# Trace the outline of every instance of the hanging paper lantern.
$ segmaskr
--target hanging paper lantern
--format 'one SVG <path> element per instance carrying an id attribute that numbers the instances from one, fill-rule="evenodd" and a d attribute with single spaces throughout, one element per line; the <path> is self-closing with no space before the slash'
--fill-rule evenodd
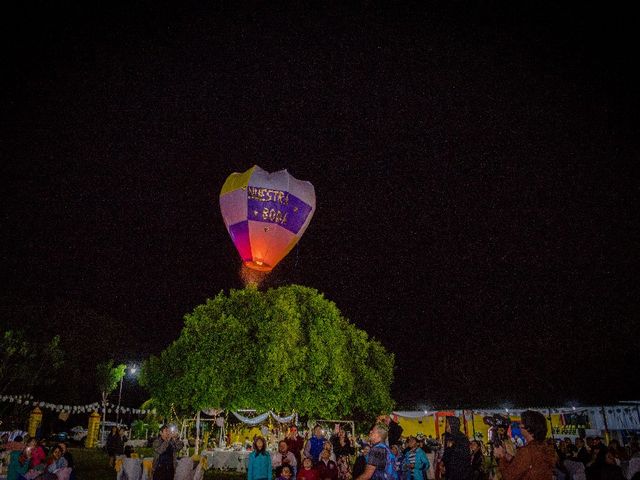
<path id="1" fill-rule="evenodd" d="M 256 165 L 243 173 L 233 173 L 226 179 L 220 194 L 220 206 L 225 225 L 241 258 L 246 266 L 259 271 L 270 271 L 283 259 L 296 244 L 304 233 L 310 222 L 314 212 L 316 203 L 314 186 L 310 183 L 296 179 L 285 170 L 269 173 Z"/>

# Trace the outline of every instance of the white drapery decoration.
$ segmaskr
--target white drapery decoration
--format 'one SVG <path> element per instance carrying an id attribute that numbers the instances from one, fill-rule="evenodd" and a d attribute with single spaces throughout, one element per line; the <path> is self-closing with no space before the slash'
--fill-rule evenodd
<path id="1" fill-rule="evenodd" d="M 276 414 L 272 411 L 270 413 L 273 418 L 279 423 L 287 424 L 288 423 L 297 423 L 297 414 L 293 413 L 290 415 L 281 417 Z"/>
<path id="2" fill-rule="evenodd" d="M 293 413 L 291 415 L 282 417 L 278 415 L 271 411 L 266 412 L 251 418 L 242 415 L 236 412 L 232 412 L 235 417 L 242 422 L 246 424 L 254 426 L 264 422 L 271 416 L 276 422 L 281 423 L 286 423 L 297 422 L 297 414 Z"/>
<path id="3" fill-rule="evenodd" d="M 246 417 L 236 412 L 232 412 L 237 419 L 246 424 L 251 425 L 257 425 L 263 422 L 269 418 L 270 412 L 268 411 L 264 413 L 252 418 Z"/>

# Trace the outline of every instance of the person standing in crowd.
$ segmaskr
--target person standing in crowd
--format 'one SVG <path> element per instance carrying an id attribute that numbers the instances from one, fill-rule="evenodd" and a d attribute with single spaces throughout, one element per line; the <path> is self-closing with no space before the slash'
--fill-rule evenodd
<path id="1" fill-rule="evenodd" d="M 604 445 L 594 445 L 595 454 L 593 463 L 586 469 L 586 476 L 587 480 L 625 480 L 621 467 L 617 463 L 616 459 L 611 449 L 605 450 L 599 447 Z"/>
<path id="2" fill-rule="evenodd" d="M 39 469 L 43 468 L 46 457 L 46 453 L 43 446 L 34 438 L 31 438 L 28 443 L 28 448 L 32 449 L 31 454 L 30 469 Z"/>
<path id="3" fill-rule="evenodd" d="M 68 449 L 67 444 L 63 442 L 57 443 L 60 448 L 65 459 L 67 463 L 68 467 L 73 468 L 74 466 L 73 457 L 69 450 Z"/>
<path id="4" fill-rule="evenodd" d="M 292 426 L 289 430 L 286 436 L 285 441 L 287 444 L 288 450 L 295 456 L 297 465 L 300 466 L 301 464 L 301 453 L 304 448 L 304 438 L 298 434 L 298 430 L 296 426 Z"/>
<path id="5" fill-rule="evenodd" d="M 419 446 L 416 438 L 412 436 L 409 436 L 406 442 L 408 449 L 404 456 L 402 469 L 403 475 L 403 480 L 426 480 L 426 472 L 430 467 L 430 463 L 424 451 Z"/>
<path id="6" fill-rule="evenodd" d="M 323 446 L 323 451 L 328 451 L 330 460 L 336 462 L 336 457 L 333 451 L 332 443 L 329 441 L 325 441 L 324 445 Z M 321 455 L 322 457 L 322 452 Z"/>
<path id="7" fill-rule="evenodd" d="M 574 454 L 574 459 L 582 463 L 586 466 L 589 462 L 591 458 L 586 446 L 585 442 L 583 438 L 577 438 L 575 442 L 575 446 L 576 450 Z"/>
<path id="8" fill-rule="evenodd" d="M 577 450 L 576 446 L 575 446 L 570 437 L 565 437 L 563 440 L 566 446 L 567 451 L 568 455 L 573 456 Z"/>
<path id="9" fill-rule="evenodd" d="M 367 464 L 368 456 L 370 450 L 370 446 L 366 443 L 363 443 L 361 449 L 361 450 L 354 463 L 353 470 L 352 474 L 354 479 L 356 479 L 361 476 L 364 472 Z"/>
<path id="10" fill-rule="evenodd" d="M 525 446 L 517 450 L 515 456 L 510 456 L 502 446 L 494 447 L 494 454 L 498 460 L 498 466 L 503 480 L 552 480 L 557 458 L 553 446 L 548 445 L 545 441 L 547 432 L 547 424 L 544 415 L 536 411 L 526 410 L 521 416 L 521 423 L 520 428 L 525 441 Z"/>
<path id="11" fill-rule="evenodd" d="M 600 451 L 602 455 L 606 454 L 607 450 L 608 450 L 606 445 L 602 442 L 602 437 L 598 436 L 597 436 L 593 438 L 592 451 L 596 449 Z"/>
<path id="12" fill-rule="evenodd" d="M 276 480 L 289 480 L 293 477 L 294 479 L 292 468 L 288 465 L 284 465 L 280 467 L 280 473 L 276 475 Z"/>
<path id="13" fill-rule="evenodd" d="M 471 475 L 472 480 L 482 480 L 484 476 L 483 466 L 484 459 L 480 442 L 477 440 L 473 440 L 470 442 L 471 460 Z"/>
<path id="14" fill-rule="evenodd" d="M 297 462 L 295 457 L 292 452 L 288 452 L 288 447 L 286 441 L 281 440 L 278 445 L 278 451 L 273 455 L 272 460 L 272 467 L 276 472 L 276 476 L 280 476 L 280 471 L 283 466 L 287 465 L 291 467 L 291 471 L 294 476 L 297 468 Z"/>
<path id="15" fill-rule="evenodd" d="M 605 446 L 601 442 L 597 442 L 594 440 L 592 445 L 591 452 L 591 459 L 587 465 L 586 472 L 587 479 L 598 478 L 601 467 L 606 463 L 606 459 L 607 451 Z"/>
<path id="16" fill-rule="evenodd" d="M 119 453 L 122 449 L 121 444 L 121 437 L 116 426 L 113 426 L 110 432 L 107 437 L 106 442 L 106 448 L 109 458 L 109 462 L 110 466 L 115 467 L 115 458 Z"/>
<path id="17" fill-rule="evenodd" d="M 321 452 L 323 451 L 326 440 L 322 429 L 320 425 L 316 425 L 313 430 L 313 434 L 310 439 L 306 443 L 304 451 L 304 457 L 311 458 L 315 465 L 319 461 Z"/>
<path id="18" fill-rule="evenodd" d="M 26 449 L 28 448 L 24 446 L 22 450 L 11 449 L 9 455 L 9 465 L 7 475 L 7 480 L 17 480 L 28 471 L 30 463 L 31 451 Z M 23 437 L 19 437 L 21 441 Z"/>
<path id="19" fill-rule="evenodd" d="M 319 480 L 318 471 L 313 468 L 313 461 L 309 458 L 305 458 L 303 461 L 302 466 L 299 470 L 297 476 L 297 480 Z"/>
<path id="20" fill-rule="evenodd" d="M 398 422 L 394 421 L 389 415 L 382 415 L 377 418 L 377 422 L 385 424 L 387 428 L 388 434 L 386 444 L 391 445 L 398 444 L 403 433 L 403 429 Z"/>
<path id="21" fill-rule="evenodd" d="M 388 435 L 387 425 L 379 421 L 371 430 L 369 436 L 369 442 L 373 445 L 368 453 L 367 462 L 364 472 L 358 476 L 356 480 L 397 480 L 398 476 L 395 470 L 395 457 L 387 445 Z"/>
<path id="22" fill-rule="evenodd" d="M 350 440 L 347 436 L 344 428 L 340 427 L 337 433 L 337 435 L 332 438 L 333 451 L 335 455 L 338 468 L 338 478 L 341 480 L 351 480 L 352 476 L 351 465 L 351 457 L 355 452 Z"/>
<path id="23" fill-rule="evenodd" d="M 315 468 L 317 469 L 319 478 L 321 480 L 338 480 L 338 470 L 336 462 L 331 459 L 331 451 L 328 449 L 323 449 L 320 455 L 320 459 Z"/>
<path id="24" fill-rule="evenodd" d="M 402 467 L 404 459 L 403 453 L 399 444 L 395 444 L 390 446 L 391 451 L 395 457 L 395 470 L 399 478 L 403 477 L 402 476 Z"/>
<path id="25" fill-rule="evenodd" d="M 617 440 L 613 439 L 609 443 L 607 447 L 609 452 L 611 453 L 616 460 L 616 462 L 619 466 L 623 461 L 628 461 L 629 458 L 626 451 L 620 444 Z"/>
<path id="26" fill-rule="evenodd" d="M 67 461 L 63 456 L 62 450 L 59 446 L 55 446 L 51 454 L 51 457 L 48 461 L 45 471 L 43 475 L 43 480 L 58 480 L 59 472 L 68 467 Z"/>
<path id="27" fill-rule="evenodd" d="M 568 456 L 569 454 L 567 446 L 564 440 L 561 440 L 557 443 L 556 448 L 556 454 L 558 455 L 560 462 L 564 461 Z"/>
<path id="28" fill-rule="evenodd" d="M 163 425 L 160 430 L 159 435 L 153 443 L 153 447 L 154 455 L 152 467 L 152 480 L 173 480 L 177 461 L 177 455 L 184 445 L 182 441 L 178 439 L 175 427 L 167 425 Z"/>
<path id="29" fill-rule="evenodd" d="M 442 460 L 445 470 L 445 480 L 471 480 L 471 457 L 469 440 L 464 434 L 460 432 L 460 419 L 454 416 L 446 417 L 446 424 L 445 445 Z"/>
<path id="30" fill-rule="evenodd" d="M 630 457 L 627 470 L 627 476 L 628 480 L 640 480 L 640 446 L 637 440 L 632 440 L 630 444 Z"/>
<path id="31" fill-rule="evenodd" d="M 248 463 L 248 473 L 247 480 L 272 480 L 272 464 L 270 455 L 266 448 L 266 443 L 263 437 L 257 436 L 253 443 L 253 450 L 249 456 Z"/>

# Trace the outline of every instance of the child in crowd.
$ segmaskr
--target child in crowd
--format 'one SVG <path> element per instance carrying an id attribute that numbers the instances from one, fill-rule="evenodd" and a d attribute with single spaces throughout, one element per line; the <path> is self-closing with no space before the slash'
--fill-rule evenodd
<path id="1" fill-rule="evenodd" d="M 304 458 L 302 465 L 302 467 L 299 471 L 297 476 L 297 480 L 319 480 L 319 476 L 317 470 L 313 469 L 313 461 L 309 458 Z"/>
<path id="2" fill-rule="evenodd" d="M 277 480 L 290 480 L 292 477 L 292 468 L 288 465 L 282 465 L 284 466 L 280 467 L 280 472 L 276 479 Z"/>

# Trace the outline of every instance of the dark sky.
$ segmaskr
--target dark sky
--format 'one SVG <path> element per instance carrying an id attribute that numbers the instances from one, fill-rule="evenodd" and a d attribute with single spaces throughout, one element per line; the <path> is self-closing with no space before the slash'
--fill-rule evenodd
<path id="1" fill-rule="evenodd" d="M 324 292 L 348 318 L 384 343 L 397 356 L 394 396 L 402 406 L 590 403 L 639 398 L 640 330 L 638 319 L 638 179 L 634 167 L 639 158 L 637 47 L 632 16 L 608 2 L 558 7 L 549 2 L 436 2 L 380 8 L 373 2 L 354 8 L 275 7 L 268 1 L 240 11 L 226 5 L 168 8 L 153 2 L 118 7 L 110 2 L 29 3 L 4 17 L 1 150 L 3 187 L 2 242 L 3 302 L 19 304 L 78 304 L 131 326 L 121 332 L 123 344 L 134 340 L 135 358 L 158 352 L 178 335 L 184 314 L 219 291 L 242 287 L 239 258 L 222 223 L 217 194 L 228 174 L 257 165 L 270 171 L 284 168 L 315 185 L 318 209 L 302 241 L 269 277 L 266 287 L 298 282 Z"/>

